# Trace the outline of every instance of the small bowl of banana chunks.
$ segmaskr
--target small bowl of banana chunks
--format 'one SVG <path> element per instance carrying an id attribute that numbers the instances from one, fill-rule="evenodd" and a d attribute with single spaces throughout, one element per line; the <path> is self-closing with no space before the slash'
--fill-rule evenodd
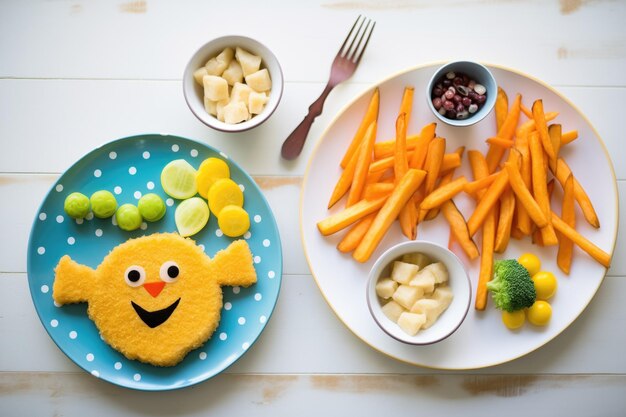
<path id="1" fill-rule="evenodd" d="M 462 324 L 469 310 L 472 290 L 468 275 L 460 259 L 446 248 L 429 241 L 406 241 L 390 248 L 377 260 L 370 271 L 367 289 L 367 303 L 373 319 L 384 332 L 396 340 L 413 345 L 427 345 L 441 341 L 453 334 Z"/>
<path id="2" fill-rule="evenodd" d="M 283 89 L 283 74 L 277 58 L 266 46 L 255 40 L 244 36 L 225 36 L 210 41 L 198 49 L 187 64 L 183 77 L 183 93 L 188 106 L 195 116 L 206 125 L 215 129 L 226 132 L 240 132 L 256 127 L 269 118 L 279 104 Z"/>

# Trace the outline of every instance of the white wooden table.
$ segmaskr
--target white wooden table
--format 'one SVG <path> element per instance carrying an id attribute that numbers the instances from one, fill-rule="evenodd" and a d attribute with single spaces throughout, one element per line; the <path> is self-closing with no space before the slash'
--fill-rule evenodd
<path id="1" fill-rule="evenodd" d="M 626 409 L 626 311 L 623 300 L 626 289 L 626 262 L 623 255 L 625 233 L 620 233 L 612 268 L 591 305 L 570 328 L 546 346 L 518 360 L 493 368 L 464 372 L 441 372 L 409 366 L 390 359 L 364 344 L 339 322 L 322 298 L 305 261 L 299 235 L 298 196 L 305 164 L 316 139 L 339 109 L 369 85 L 398 70 L 424 62 L 466 57 L 516 68 L 547 81 L 578 105 L 599 130 L 614 160 L 621 196 L 626 195 L 626 148 L 623 143 L 623 122 L 626 97 L 626 1 L 515 1 L 443 0 L 347 1 L 167 2 L 162 0 L 102 2 L 77 0 L 33 1 L 0 1 L 0 273 L 0 416 L 225 415 L 334 415 L 347 411 L 355 415 L 378 415 L 387 410 L 413 415 L 419 412 L 473 416 L 491 415 L 496 410 L 508 410 L 506 415 L 622 415 Z M 121 389 L 84 373 L 55 346 L 39 322 L 28 292 L 26 269 L 27 239 L 38 206 L 59 174 L 91 149 L 112 139 L 147 132 L 166 132 L 197 139 L 223 150 L 255 176 L 269 200 L 279 224 L 284 250 L 284 281 L 277 308 L 264 333 L 240 361 L 219 376 L 186 390 L 156 394 Z M 282 102 L 270 121 L 252 132 L 232 136 L 214 132 L 197 121 L 184 103 L 180 79 L 188 57 L 205 41 L 224 34 L 244 34 L 261 40 L 274 51 L 282 65 L 286 81 Z M 322 116 L 315 122 L 302 157 L 290 164 L 279 158 L 280 145 L 323 88 L 338 45 L 359 12 L 377 20 L 376 30 L 356 75 L 331 93 Z"/>

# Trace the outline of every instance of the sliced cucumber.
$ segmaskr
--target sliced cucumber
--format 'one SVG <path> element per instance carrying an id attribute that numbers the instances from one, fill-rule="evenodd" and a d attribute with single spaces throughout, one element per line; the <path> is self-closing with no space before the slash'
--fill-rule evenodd
<path id="1" fill-rule="evenodd" d="M 195 235 L 197 233 L 202 230 L 209 220 L 210 212 L 207 203 L 199 197 L 194 197 L 183 201 L 179 204 L 175 211 L 175 222 L 180 235 L 184 237 Z"/>
<path id="2" fill-rule="evenodd" d="M 196 170 L 186 161 L 182 159 L 178 159 L 170 162 L 163 169 L 161 173 L 161 184 L 165 192 L 170 196 L 177 199 L 184 199 L 192 197 L 197 193 Z"/>

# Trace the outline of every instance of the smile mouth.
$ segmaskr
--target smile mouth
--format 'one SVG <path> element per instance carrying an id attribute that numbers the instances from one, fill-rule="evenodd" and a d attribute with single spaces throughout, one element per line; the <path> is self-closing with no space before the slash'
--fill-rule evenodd
<path id="1" fill-rule="evenodd" d="M 180 301 L 180 298 L 169 306 L 163 309 L 150 312 L 144 309 L 137 304 L 131 301 L 132 306 L 141 320 L 148 326 L 151 328 L 154 328 L 162 324 L 169 319 L 171 315 L 177 307 Z"/>

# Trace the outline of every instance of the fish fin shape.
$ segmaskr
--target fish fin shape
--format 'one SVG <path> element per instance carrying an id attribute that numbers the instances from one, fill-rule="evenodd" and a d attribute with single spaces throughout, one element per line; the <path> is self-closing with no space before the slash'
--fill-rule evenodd
<path id="1" fill-rule="evenodd" d="M 247 287 L 257 282 L 257 276 L 253 264 L 252 254 L 248 245 L 244 240 L 237 240 L 229 245 L 227 248 L 218 252 L 211 261 L 211 272 L 212 278 L 216 280 L 221 286 L 240 286 Z"/>
<path id="2" fill-rule="evenodd" d="M 55 302 L 61 305 L 75 303 L 88 302 L 89 296 L 95 282 L 95 278 L 96 274 L 94 270 L 84 265 L 79 264 L 71 259 L 68 255 L 64 255 L 60 260 L 55 269 L 55 278 L 53 288 L 53 298 Z"/>

